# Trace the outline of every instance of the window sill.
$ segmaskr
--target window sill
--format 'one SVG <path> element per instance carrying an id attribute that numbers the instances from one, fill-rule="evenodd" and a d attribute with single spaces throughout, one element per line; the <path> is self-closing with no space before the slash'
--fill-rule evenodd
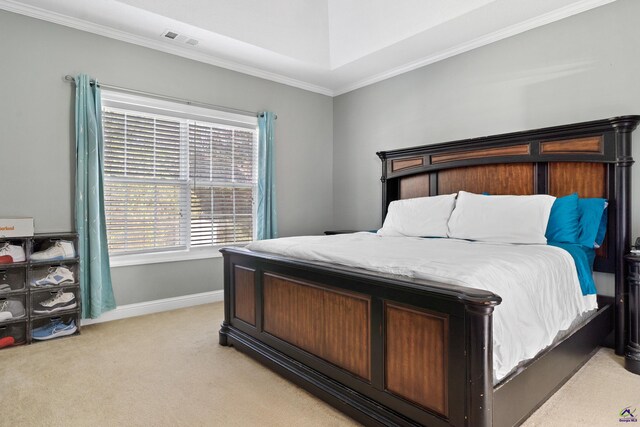
<path id="1" fill-rule="evenodd" d="M 217 247 L 201 248 L 189 250 L 150 253 L 114 256 L 110 256 L 110 267 L 114 268 L 148 264 L 176 262 L 185 261 L 207 259 L 220 258 L 223 256 L 218 250 L 225 246 L 233 246 L 231 245 L 225 245 Z"/>

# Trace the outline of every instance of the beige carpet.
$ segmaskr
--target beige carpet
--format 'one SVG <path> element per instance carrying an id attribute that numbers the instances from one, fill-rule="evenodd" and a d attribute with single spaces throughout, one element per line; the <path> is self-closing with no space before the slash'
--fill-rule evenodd
<path id="1" fill-rule="evenodd" d="M 522 426 L 594 426 L 639 425 L 635 423 L 623 423 L 619 421 L 619 412 L 627 406 L 638 409 L 636 416 L 640 419 L 640 375 L 632 374 L 624 369 L 624 359 L 614 354 L 613 350 L 603 348 L 598 351 L 576 374 L 525 422 Z"/>
<path id="2" fill-rule="evenodd" d="M 217 331 L 223 316 L 221 303 L 179 310 L 85 327 L 82 335 L 0 351 L 0 426 L 9 426 L 341 426 L 356 425 L 352 420 L 232 348 L 217 345 Z M 618 425 L 618 413 L 625 405 L 636 404 L 640 407 L 640 378 L 625 371 L 620 364 L 622 360 L 604 348 L 557 393 L 527 421 L 526 425 L 577 425 Z"/>

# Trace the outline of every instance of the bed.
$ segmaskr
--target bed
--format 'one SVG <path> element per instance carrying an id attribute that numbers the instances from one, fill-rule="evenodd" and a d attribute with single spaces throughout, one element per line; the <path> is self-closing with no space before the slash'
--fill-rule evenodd
<path id="1" fill-rule="evenodd" d="M 615 274 L 615 297 L 598 296 L 598 308 L 583 315 L 572 328 L 534 357 L 497 378 L 494 371 L 493 325 L 494 311 L 503 299 L 497 293 L 445 281 L 413 277 L 323 261 L 314 261 L 239 248 L 223 248 L 224 266 L 225 318 L 220 330 L 220 344 L 234 346 L 366 425 L 503 426 L 519 424 L 577 371 L 610 335 L 617 354 L 623 354 L 626 338 L 627 289 L 623 256 L 630 246 L 630 198 L 631 134 L 640 120 L 640 115 L 615 118 L 376 153 L 382 161 L 382 204 L 383 220 L 392 201 L 466 191 L 477 193 L 528 195 L 545 194 L 560 196 L 576 192 L 582 197 L 604 197 L 609 202 L 606 240 L 598 250 L 593 269 Z"/>

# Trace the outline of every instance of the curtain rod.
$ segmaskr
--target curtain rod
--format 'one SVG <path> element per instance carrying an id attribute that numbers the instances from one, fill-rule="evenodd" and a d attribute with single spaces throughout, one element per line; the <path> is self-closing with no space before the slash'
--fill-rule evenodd
<path id="1" fill-rule="evenodd" d="M 227 107 L 179 98 L 132 89 L 102 83 L 98 83 L 100 87 L 107 89 L 134 94 L 151 97 L 159 99 L 181 103 L 188 105 L 198 106 L 206 108 L 219 110 L 227 112 L 256 117 L 261 115 L 261 113 Z M 63 78 L 68 82 L 75 83 L 75 79 L 72 75 L 67 75 Z M 95 84 L 95 80 L 91 80 L 91 84 Z M 276 120 L 278 115 L 273 115 Z"/>

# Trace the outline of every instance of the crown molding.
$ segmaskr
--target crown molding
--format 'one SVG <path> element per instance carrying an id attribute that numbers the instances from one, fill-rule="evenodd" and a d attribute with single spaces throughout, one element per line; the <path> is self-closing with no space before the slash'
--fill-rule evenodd
<path id="1" fill-rule="evenodd" d="M 222 59 L 209 55 L 196 52 L 182 46 L 172 46 L 147 37 L 137 36 L 129 33 L 54 12 L 10 0 L 0 0 L 0 9 L 76 29 L 167 53 L 208 64 L 245 74 L 328 96 L 334 96 L 331 89 L 253 67 Z"/>
<path id="2" fill-rule="evenodd" d="M 584 0 L 573 4 L 491 33 L 417 60 L 361 80 L 333 91 L 333 96 L 337 96 L 405 73 L 466 52 L 530 30 L 616 1 L 617 0 Z"/>

